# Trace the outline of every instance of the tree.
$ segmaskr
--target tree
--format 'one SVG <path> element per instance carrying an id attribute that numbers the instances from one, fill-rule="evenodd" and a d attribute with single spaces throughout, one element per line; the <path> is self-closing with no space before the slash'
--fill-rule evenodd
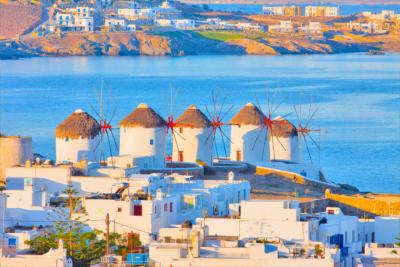
<path id="1" fill-rule="evenodd" d="M 54 224 L 52 228 L 45 231 L 33 239 L 26 242 L 30 247 L 31 251 L 36 254 L 43 254 L 49 251 L 49 249 L 58 247 L 58 240 L 62 239 L 66 245 L 68 254 L 74 262 L 74 266 L 89 266 L 90 261 L 98 258 L 104 255 L 106 250 L 106 244 L 105 235 L 102 231 L 90 229 L 86 223 L 89 219 L 85 219 L 86 213 L 81 206 L 77 192 L 71 184 L 62 192 L 68 195 L 68 198 L 62 198 L 59 206 L 53 208 L 49 215 L 49 217 Z M 117 253 L 121 248 L 126 247 L 126 240 L 120 235 L 116 233 L 112 233 L 109 238 L 110 242 L 110 247 L 114 247 Z"/>

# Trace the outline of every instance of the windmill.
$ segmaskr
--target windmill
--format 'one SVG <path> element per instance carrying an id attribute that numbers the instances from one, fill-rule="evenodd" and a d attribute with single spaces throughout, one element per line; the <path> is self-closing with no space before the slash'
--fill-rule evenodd
<path id="1" fill-rule="evenodd" d="M 279 108 L 281 103 L 275 104 L 275 100 L 279 91 L 275 91 L 272 97 L 268 89 L 266 92 L 266 108 L 264 110 L 257 99 L 257 105 L 259 109 L 263 112 L 264 116 L 261 125 L 258 127 L 264 131 L 259 131 L 259 132 L 253 145 L 252 149 L 254 149 L 260 136 L 264 134 L 264 141 L 263 146 L 262 155 L 264 155 L 265 148 L 267 147 L 267 142 L 271 143 L 272 151 L 272 158 L 275 159 L 275 143 L 278 143 L 281 148 L 286 152 L 286 148 L 275 134 L 276 128 L 276 121 L 273 119 L 274 115 Z M 290 114 L 285 114 L 287 115 L 281 116 L 284 118 Z"/>
<path id="2" fill-rule="evenodd" d="M 225 158 L 229 157 L 228 156 L 226 144 L 225 142 L 227 141 L 231 144 L 233 143 L 226 133 L 224 131 L 222 127 L 225 125 L 230 125 L 229 123 L 225 123 L 224 120 L 228 114 L 229 114 L 233 107 L 233 105 L 224 110 L 225 105 L 227 97 L 224 96 L 220 105 L 218 103 L 219 99 L 217 93 L 213 90 L 211 95 L 212 99 L 212 103 L 213 107 L 211 113 L 207 105 L 205 107 L 209 117 L 210 117 L 212 130 L 206 139 L 204 143 L 208 142 L 211 137 L 212 139 L 212 147 L 214 147 L 218 159 L 219 156 L 216 136 L 219 134 L 223 149 Z"/>
<path id="3" fill-rule="evenodd" d="M 119 127 L 113 127 L 111 124 L 116 112 L 116 108 L 110 113 L 109 107 L 110 103 L 110 90 L 108 87 L 107 102 L 103 104 L 104 90 L 104 82 L 102 79 L 99 93 L 95 88 L 94 90 L 97 96 L 98 100 L 98 111 L 91 103 L 90 105 L 92 109 L 95 113 L 97 115 L 100 126 L 100 131 L 101 137 L 99 142 L 96 146 L 95 151 L 100 147 L 100 163 L 106 162 L 105 151 L 105 142 L 107 141 L 108 146 L 112 164 L 114 167 L 113 152 L 112 148 L 114 144 L 117 151 L 118 147 L 117 142 L 112 129 L 116 129 Z"/>
<path id="4" fill-rule="evenodd" d="M 174 115 L 174 109 L 175 99 L 177 95 L 177 90 L 174 94 L 174 90 L 171 84 L 170 89 L 169 103 L 168 105 L 166 101 L 164 101 L 164 108 L 168 113 L 166 123 L 166 132 L 168 137 L 170 133 L 171 143 L 171 144 L 175 144 L 179 151 L 179 145 L 178 138 L 182 140 L 186 140 L 185 139 L 179 132 L 176 128 L 180 126 L 180 124 L 176 123 Z M 172 161 L 172 156 L 170 156 L 166 155 L 166 160 L 168 161 Z"/>
<path id="5" fill-rule="evenodd" d="M 300 99 L 298 109 L 294 103 L 293 108 L 296 114 L 298 124 L 297 125 L 297 130 L 300 141 L 300 155 L 302 155 L 302 142 L 305 146 L 311 163 L 312 165 L 313 161 L 309 147 L 308 140 L 310 140 L 314 144 L 318 151 L 320 151 L 320 144 L 316 142 L 316 141 L 312 135 L 312 133 L 318 132 L 319 134 L 321 131 L 321 129 L 315 129 L 310 127 L 311 123 L 315 116 L 318 111 L 318 108 L 313 109 L 312 105 L 312 101 L 310 101 L 306 119 L 304 121 L 303 117 L 302 108 L 302 94 L 300 94 L 299 101 Z"/>

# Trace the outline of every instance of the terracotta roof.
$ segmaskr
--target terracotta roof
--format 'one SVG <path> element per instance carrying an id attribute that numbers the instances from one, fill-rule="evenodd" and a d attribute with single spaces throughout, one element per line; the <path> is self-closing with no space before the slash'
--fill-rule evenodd
<path id="1" fill-rule="evenodd" d="M 255 106 L 251 103 L 247 103 L 230 121 L 230 124 L 234 124 L 255 125 L 260 125 L 264 122 L 265 116 L 259 108 Z"/>
<path id="2" fill-rule="evenodd" d="M 277 137 L 284 137 L 297 136 L 298 134 L 297 129 L 291 122 L 286 119 L 279 116 L 273 120 L 271 135 Z"/>
<path id="3" fill-rule="evenodd" d="M 120 126 L 127 127 L 136 127 L 151 128 L 162 127 L 166 126 L 166 121 L 157 113 L 151 108 L 147 105 L 143 103 L 141 103 L 132 112 L 119 122 Z"/>
<path id="4" fill-rule="evenodd" d="M 211 127 L 211 122 L 204 113 L 200 110 L 194 105 L 190 105 L 184 112 L 181 116 L 177 118 L 176 123 L 181 127 L 204 128 Z"/>
<path id="5" fill-rule="evenodd" d="M 80 109 L 73 111 L 73 113 L 57 126 L 55 134 L 57 138 L 65 138 L 67 137 L 72 139 L 85 138 L 93 138 L 100 133 L 100 126 L 98 122 L 92 116 Z"/>

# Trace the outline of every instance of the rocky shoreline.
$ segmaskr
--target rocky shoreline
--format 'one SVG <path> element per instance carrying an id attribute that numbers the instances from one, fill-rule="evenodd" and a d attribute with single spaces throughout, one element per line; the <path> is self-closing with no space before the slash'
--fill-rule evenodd
<path id="1" fill-rule="evenodd" d="M 148 56 L 172 56 L 195 55 L 271 55 L 300 54 L 327 54 L 357 52 L 367 52 L 371 50 L 383 50 L 396 52 L 396 45 L 389 45 L 385 42 L 380 41 L 364 43 L 359 42 L 339 41 L 333 39 L 319 38 L 312 39 L 289 36 L 285 37 L 277 37 L 271 36 L 257 39 L 244 37 L 223 41 L 206 38 L 194 31 L 173 31 L 171 32 L 150 33 L 142 32 L 88 33 L 72 33 L 40 37 L 29 35 L 24 36 L 19 40 L 0 47 L 0 59 L 10 59 L 35 56 L 125 56 L 143 55 Z"/>

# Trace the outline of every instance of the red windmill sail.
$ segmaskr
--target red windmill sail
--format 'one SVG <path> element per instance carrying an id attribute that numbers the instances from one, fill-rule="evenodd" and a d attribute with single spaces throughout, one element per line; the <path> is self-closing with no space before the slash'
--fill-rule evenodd
<path id="1" fill-rule="evenodd" d="M 223 130 L 223 126 L 231 124 L 225 123 L 224 120 L 225 118 L 233 108 L 233 105 L 228 108 L 224 110 L 227 97 L 225 96 L 222 100 L 221 104 L 217 103 L 219 99 L 217 93 L 213 89 L 211 96 L 212 98 L 213 110 L 212 114 L 206 105 L 206 110 L 210 118 L 211 123 L 212 131 L 208 137 L 206 138 L 205 142 L 206 144 L 211 137 L 212 139 L 212 145 L 215 149 L 216 156 L 219 158 L 219 154 L 218 149 L 216 137 L 219 132 L 220 140 L 221 140 L 225 158 L 229 157 L 228 156 L 226 142 L 232 143 L 231 139 L 228 136 Z"/>
<path id="2" fill-rule="evenodd" d="M 297 128 L 298 134 L 300 141 L 300 155 L 302 155 L 302 148 L 301 144 L 304 143 L 305 146 L 311 163 L 313 163 L 313 161 L 311 153 L 309 148 L 308 139 L 310 139 L 317 149 L 319 152 L 320 150 L 320 145 L 314 138 L 310 133 L 317 132 L 321 133 L 321 129 L 314 129 L 310 127 L 311 124 L 315 116 L 318 111 L 318 108 L 313 109 L 312 105 L 312 101 L 310 100 L 307 117 L 306 118 L 305 123 L 303 123 L 304 119 L 301 117 L 303 116 L 302 109 L 302 93 L 300 93 L 299 100 L 299 105 L 298 109 L 294 103 L 293 107 L 294 111 L 295 111 L 298 122 Z"/>

